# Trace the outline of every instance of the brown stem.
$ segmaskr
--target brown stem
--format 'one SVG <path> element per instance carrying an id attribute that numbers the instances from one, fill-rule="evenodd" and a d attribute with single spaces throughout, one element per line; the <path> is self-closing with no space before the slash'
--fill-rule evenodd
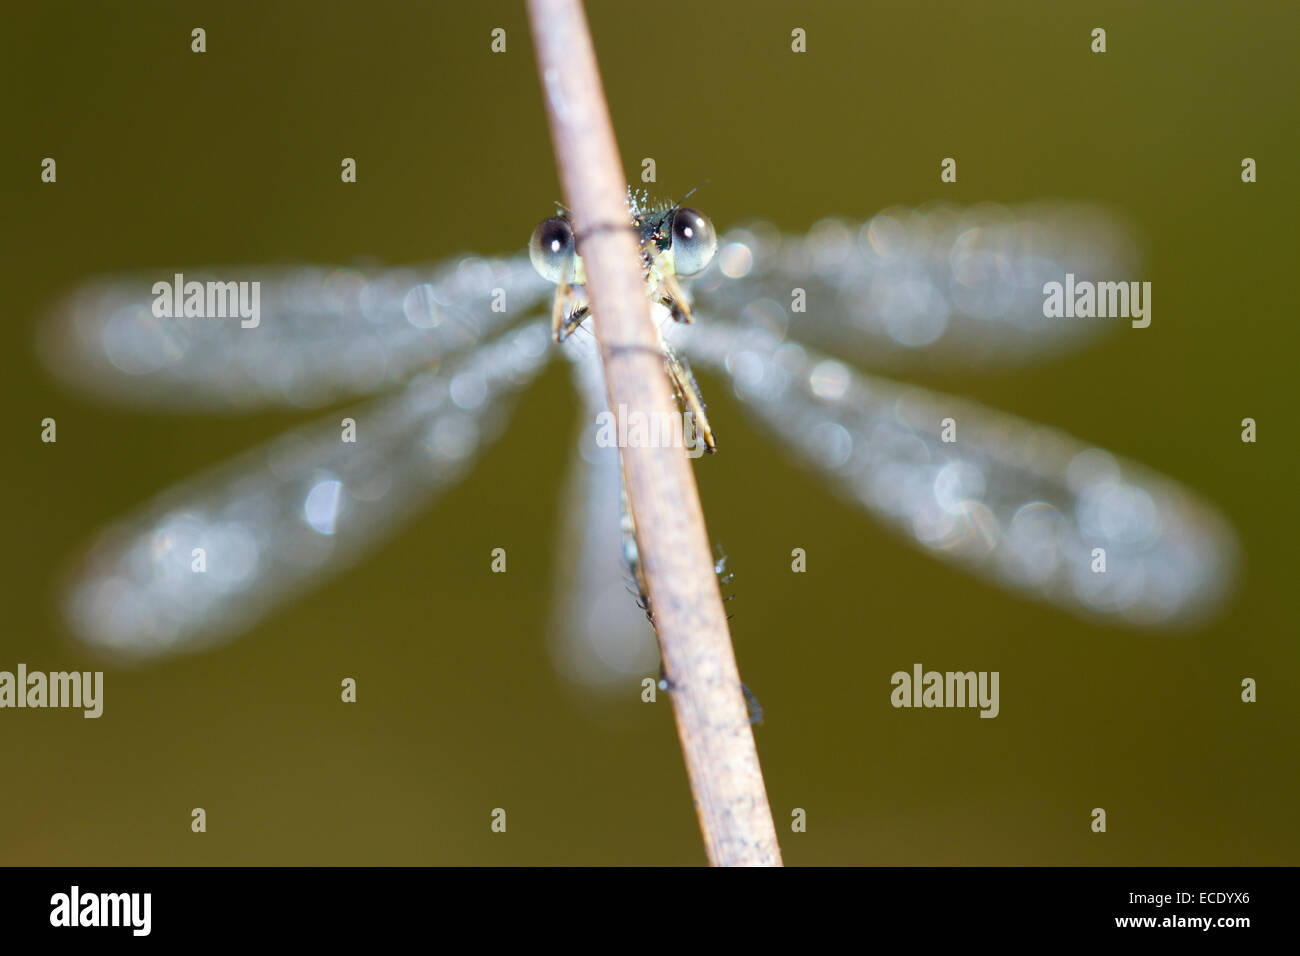
<path id="1" fill-rule="evenodd" d="M 666 673 L 671 681 L 676 722 L 708 858 L 714 865 L 780 865 L 781 859 L 713 563 L 701 506 L 688 458 L 680 448 L 629 447 L 622 450 L 625 483 L 636 526 L 636 538 Z M 594 228 L 629 222 L 624 178 L 585 16 L 579 0 L 529 0 L 528 7 L 552 138 L 567 205 L 578 233 L 611 408 L 645 412 L 653 422 L 678 413 L 657 344 L 636 240 L 631 229 Z"/>

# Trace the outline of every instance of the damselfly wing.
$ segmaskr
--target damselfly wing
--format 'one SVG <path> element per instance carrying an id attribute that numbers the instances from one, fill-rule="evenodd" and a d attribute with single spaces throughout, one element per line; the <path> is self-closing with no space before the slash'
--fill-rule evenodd
<path id="1" fill-rule="evenodd" d="M 195 649 L 241 633 L 278 606 L 348 566 L 470 468 L 477 453 L 499 430 L 510 402 L 557 353 L 570 361 L 585 413 L 566 493 L 565 585 L 555 607 L 555 654 L 562 673 L 592 685 L 644 675 L 655 666 L 654 638 L 628 590 L 617 449 L 597 446 L 592 423 L 605 398 L 592 338 L 571 334 L 554 346 L 556 287 L 522 254 L 507 258 L 462 257 L 439 267 L 363 272 L 344 268 L 227 269 L 184 278 L 260 281 L 262 314 L 256 328 L 212 318 L 158 318 L 151 307 L 157 275 L 109 278 L 80 289 L 42 326 L 41 349 L 52 370 L 74 386 L 127 403 L 198 411 L 280 405 L 304 408 L 384 393 L 268 443 L 171 489 L 99 536 L 79 565 L 63 604 L 72 632 L 93 647 L 135 658 Z M 1079 281 L 1120 279 L 1135 273 L 1134 247 L 1126 230 L 1103 212 L 1078 204 L 1017 208 L 936 206 L 885 212 L 860 225 L 828 221 L 797 237 L 757 224 L 723 235 L 708 266 L 672 289 L 697 319 L 686 326 L 659 297 L 664 344 L 729 386 L 742 408 L 834 489 L 928 551 L 1004 587 L 1081 614 L 1146 626 L 1189 626 L 1213 613 L 1230 586 L 1236 553 L 1233 533 L 1217 512 L 1179 484 L 1057 430 L 856 370 L 829 351 L 893 366 L 912 358 L 994 366 L 1079 346 L 1114 322 L 1044 318 L 1043 285 L 1071 274 Z M 340 441 L 342 418 L 357 422 L 355 443 Z M 712 423 L 721 448 L 737 422 Z M 944 419 L 959 422 L 959 441 L 944 441 Z M 1092 570 L 1098 548 L 1106 550 L 1107 573 Z M 206 555 L 206 572 L 191 570 L 196 547 Z M 796 289 L 805 310 L 790 308 Z"/>

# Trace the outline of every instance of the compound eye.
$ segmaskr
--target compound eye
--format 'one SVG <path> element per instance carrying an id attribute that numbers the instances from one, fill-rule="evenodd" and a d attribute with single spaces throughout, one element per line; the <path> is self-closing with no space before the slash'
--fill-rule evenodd
<path id="1" fill-rule="evenodd" d="M 574 234 L 571 225 L 565 218 L 556 216 L 545 219 L 533 231 L 529 245 L 530 258 L 535 269 L 546 280 L 557 284 L 572 278 L 575 253 Z"/>
<path id="2" fill-rule="evenodd" d="M 682 275 L 692 275 L 704 269 L 713 258 L 717 247 L 716 233 L 709 218 L 693 208 L 683 207 L 675 213 L 672 225 L 672 240 L 673 260 L 676 272 Z"/>

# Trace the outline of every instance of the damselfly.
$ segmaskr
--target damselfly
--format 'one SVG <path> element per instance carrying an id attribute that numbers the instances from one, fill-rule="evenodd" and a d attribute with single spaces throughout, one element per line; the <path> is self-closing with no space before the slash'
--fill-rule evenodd
<path id="1" fill-rule="evenodd" d="M 508 399 L 529 384 L 553 355 L 570 360 L 587 422 L 571 471 L 564 567 L 571 572 L 554 626 L 560 669 L 589 684 L 650 671 L 656 661 L 651 633 L 628 590 L 622 543 L 618 449 L 596 445 L 592 423 L 605 404 L 601 372 L 591 336 L 570 334 L 585 317 L 580 272 L 554 234 L 532 243 L 543 277 L 523 253 L 505 258 L 462 257 L 434 268 L 364 272 L 342 268 L 232 269 L 187 279 L 259 281 L 261 318 L 255 327 L 203 316 L 160 318 L 152 307 L 157 276 L 111 277 L 78 290 L 42 327 L 43 354 L 56 373 L 77 386 L 129 403 L 209 410 L 283 405 L 309 407 L 370 393 L 391 393 L 292 432 L 170 490 L 99 537 L 79 567 L 64 601 L 71 629 L 89 645 L 137 657 L 191 649 L 237 635 L 283 602 L 347 566 L 470 468 L 477 453 L 497 434 Z M 736 400 L 795 457 L 913 543 L 1011 590 L 1083 614 L 1147 626 L 1186 625 L 1211 614 L 1229 587 L 1235 542 L 1226 522 L 1179 484 L 1062 433 L 960 400 L 858 372 L 817 347 L 869 354 L 887 362 L 916 353 L 971 365 L 1020 360 L 1080 345 L 1113 320 L 1044 318 L 1044 284 L 1064 279 L 1107 281 L 1132 277 L 1135 259 L 1128 233 L 1107 215 L 1083 205 L 886 210 L 859 226 L 823 220 L 805 236 L 782 235 L 763 223 L 729 232 L 704 256 L 673 249 L 677 206 L 655 212 L 638 196 L 630 204 L 633 220 L 656 249 L 644 263 L 670 366 L 679 353 L 728 384 Z M 684 361 L 674 383 L 688 406 L 700 396 Z M 712 423 L 720 447 L 735 423 Z M 341 422 L 355 423 L 355 441 L 344 440 Z M 687 289 L 677 279 L 700 266 Z"/>

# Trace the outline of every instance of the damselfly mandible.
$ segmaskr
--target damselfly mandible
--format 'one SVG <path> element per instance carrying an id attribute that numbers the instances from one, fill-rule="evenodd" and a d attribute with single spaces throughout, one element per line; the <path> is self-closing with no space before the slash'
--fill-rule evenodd
<path id="1" fill-rule="evenodd" d="M 605 401 L 592 337 L 571 334 L 585 316 L 578 260 L 549 219 L 534 237 L 531 256 L 463 257 L 437 267 L 366 272 L 340 268 L 230 269 L 185 278 L 260 282 L 260 322 L 246 329 L 238 320 L 154 315 L 152 288 L 159 275 L 109 278 L 78 290 L 42 327 L 42 351 L 52 369 L 70 384 L 128 403 L 213 410 L 281 405 L 310 407 L 370 393 L 391 393 L 292 432 L 171 489 L 98 537 L 74 576 L 63 603 L 73 633 L 96 648 L 138 657 L 200 647 L 244 631 L 278 605 L 347 566 L 466 471 L 500 427 L 505 405 L 557 354 L 571 361 L 587 422 L 571 472 L 565 552 L 572 572 L 554 626 L 559 667 L 588 684 L 646 674 L 656 661 L 652 635 L 629 594 L 620 531 L 620 473 L 617 448 L 597 447 L 591 425 Z M 817 347 L 869 353 L 887 362 L 913 354 L 993 365 L 1078 346 L 1114 320 L 1044 318 L 1044 284 L 1063 279 L 1107 281 L 1132 277 L 1135 261 L 1129 234 L 1110 217 L 1085 205 L 936 207 L 886 211 L 858 226 L 825 220 L 804 236 L 783 235 L 760 223 L 714 239 L 707 218 L 631 198 L 632 220 L 655 248 L 644 263 L 670 367 L 679 353 L 728 384 L 742 407 L 834 488 L 919 546 L 1011 590 L 1083 614 L 1146 626 L 1185 625 L 1212 614 L 1231 582 L 1236 544 L 1227 523 L 1181 485 L 1083 441 L 965 401 L 860 373 Z M 673 381 L 686 404 L 703 404 L 685 361 Z M 355 420 L 355 443 L 340 440 L 343 418 Z M 707 242 L 679 245 L 690 230 L 707 232 Z M 945 419 L 957 422 L 957 442 L 944 441 Z M 206 554 L 205 572 L 191 570 L 195 548 Z M 673 237 L 677 214 L 699 216 Z M 791 311 L 795 289 L 803 294 L 806 311 Z M 1094 571 L 1098 548 L 1105 550 L 1106 573 Z M 724 450 L 726 428 L 711 424 Z"/>

